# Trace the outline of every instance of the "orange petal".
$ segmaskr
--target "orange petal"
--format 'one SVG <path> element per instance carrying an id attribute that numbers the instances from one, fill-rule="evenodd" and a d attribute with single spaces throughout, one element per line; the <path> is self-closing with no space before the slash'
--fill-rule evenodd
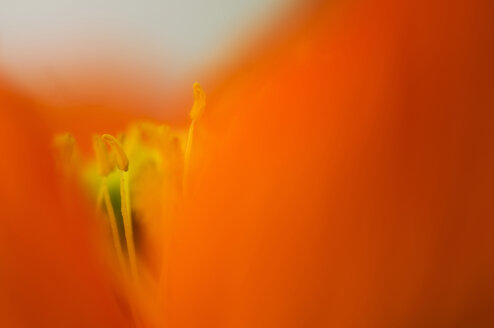
<path id="1" fill-rule="evenodd" d="M 177 223 L 172 253 L 166 260 L 170 269 L 167 312 L 173 327 L 434 327 L 493 326 L 494 280 L 493 227 L 494 145 L 492 84 L 493 62 L 492 9 L 487 1 L 421 1 L 403 2 L 378 1 L 332 2 L 319 8 L 310 23 L 235 76 L 217 93 L 208 93 L 208 108 L 196 131 L 198 135 L 185 215 Z"/>
<path id="2" fill-rule="evenodd" d="M 119 304 L 118 290 L 113 285 L 94 244 L 95 223 L 85 213 L 85 209 L 78 200 L 77 191 L 73 188 L 62 189 L 54 169 L 52 158 L 51 137 L 43 126 L 39 117 L 33 113 L 31 103 L 11 91 L 4 83 L 0 82 L 0 147 L 3 156 L 0 165 L 1 178 L 0 189 L 0 327 L 127 327 L 132 322 L 126 313 L 125 304 Z"/>

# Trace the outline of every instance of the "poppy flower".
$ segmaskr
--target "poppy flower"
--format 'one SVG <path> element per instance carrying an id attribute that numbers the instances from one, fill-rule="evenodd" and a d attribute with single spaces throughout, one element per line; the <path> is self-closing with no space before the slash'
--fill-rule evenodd
<path id="1" fill-rule="evenodd" d="M 57 138 L 58 160 L 50 160 L 51 129 L 36 123 L 38 103 L 26 100 L 3 85 L 0 142 L 8 160 L 2 162 L 2 220 L 0 257 L 1 309 L 5 326 L 38 326 L 309 327 L 492 327 L 494 256 L 492 249 L 494 164 L 492 121 L 492 11 L 487 1 L 418 1 L 407 3 L 379 0 L 350 2 L 314 2 L 305 21 L 287 27 L 288 33 L 253 53 L 225 81 L 204 91 L 196 84 L 189 125 L 172 127 L 163 123 L 135 122 L 118 133 L 93 136 L 94 153 L 77 155 L 77 139 L 66 135 Z M 55 163 L 65 168 L 56 174 Z M 87 208 L 93 203 L 96 215 Z"/>

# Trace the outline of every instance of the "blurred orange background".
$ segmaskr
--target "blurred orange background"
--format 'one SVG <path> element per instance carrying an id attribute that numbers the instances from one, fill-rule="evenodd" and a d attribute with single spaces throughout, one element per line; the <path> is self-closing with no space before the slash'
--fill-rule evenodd
<path id="1" fill-rule="evenodd" d="M 285 22 L 232 64 L 209 79 L 207 111 L 197 128 L 190 180 L 183 210 L 170 227 L 170 245 L 164 260 L 168 272 L 161 313 L 168 327 L 494 327 L 494 246 L 492 241 L 494 209 L 493 92 L 493 9 L 490 1 L 416 1 L 407 3 L 383 0 L 346 1 L 314 2 Z M 41 109 L 55 102 L 20 95 L 4 81 L 1 90 L 1 148 L 8 156 L 0 165 L 5 175 L 0 188 L 3 201 L 0 214 L 5 228 L 0 230 L 0 306 L 5 326 L 122 326 L 131 324 L 114 300 L 103 266 L 91 252 L 92 228 L 80 221 L 89 215 L 81 208 L 74 217 L 63 210 L 64 197 L 59 192 L 47 144 L 54 125 L 78 128 L 80 135 L 104 128 L 88 119 L 58 116 Z M 139 114 L 128 111 L 120 116 L 108 105 L 108 129 L 112 129 Z M 106 100 L 118 111 L 123 98 L 113 95 Z M 188 103 L 180 97 L 169 102 L 171 107 Z M 75 190 L 71 211 L 79 205 Z"/>

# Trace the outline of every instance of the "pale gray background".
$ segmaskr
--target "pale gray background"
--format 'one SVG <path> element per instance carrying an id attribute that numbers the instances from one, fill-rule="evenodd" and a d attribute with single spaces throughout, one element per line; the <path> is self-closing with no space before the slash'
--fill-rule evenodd
<path id="1" fill-rule="evenodd" d="M 63 62 L 85 51 L 95 43 L 100 44 L 99 53 L 92 54 L 95 58 L 106 55 L 113 56 L 112 51 L 122 51 L 145 60 L 163 62 L 163 68 L 168 80 L 179 83 L 201 73 L 205 67 L 219 65 L 224 58 L 238 50 L 243 41 L 258 37 L 278 17 L 292 8 L 296 0 L 112 0 L 0 0 L 0 64 L 7 71 L 21 80 L 29 79 L 28 75 L 35 74 L 42 69 L 63 70 Z"/>

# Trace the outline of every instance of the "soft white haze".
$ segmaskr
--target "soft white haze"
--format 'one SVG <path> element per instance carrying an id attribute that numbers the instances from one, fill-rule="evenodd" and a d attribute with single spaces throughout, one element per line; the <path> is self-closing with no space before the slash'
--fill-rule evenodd
<path id="1" fill-rule="evenodd" d="M 106 45 L 110 56 L 116 55 L 111 51 L 122 51 L 155 62 L 163 61 L 162 71 L 167 73 L 167 80 L 179 82 L 197 74 L 206 66 L 218 64 L 224 54 L 237 46 L 244 37 L 255 38 L 272 19 L 287 10 L 294 0 L 130 0 L 0 0 L 0 64 L 12 74 L 21 76 L 28 70 L 37 71 L 48 68 L 54 70 L 61 69 L 58 64 L 78 53 L 84 52 L 95 42 L 103 46 L 97 51 L 104 51 Z M 91 54 L 96 58 L 102 54 Z"/>

